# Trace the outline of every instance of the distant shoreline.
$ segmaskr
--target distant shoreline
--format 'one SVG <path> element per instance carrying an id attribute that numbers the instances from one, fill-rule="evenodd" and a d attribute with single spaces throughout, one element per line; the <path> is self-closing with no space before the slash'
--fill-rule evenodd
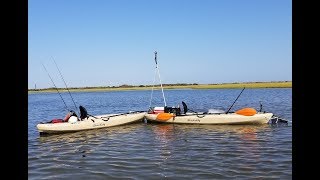
<path id="1" fill-rule="evenodd" d="M 163 87 L 165 89 L 227 89 L 244 88 L 242 87 L 251 88 L 292 88 L 292 81 L 282 81 L 278 82 L 254 82 L 236 83 L 232 83 L 210 84 L 164 84 Z M 70 93 L 71 92 L 87 92 L 110 91 L 121 91 L 142 90 L 151 90 L 152 86 L 153 85 L 144 85 L 136 86 L 124 85 L 120 85 L 122 86 L 102 87 L 91 87 L 69 88 Z M 46 89 L 30 89 L 29 88 L 28 93 L 33 93 L 52 92 L 56 92 L 58 91 L 54 88 L 48 88 Z M 67 88 L 58 88 L 59 92 L 67 92 Z M 160 89 L 160 88 L 159 84 L 153 88 L 156 89 Z"/>

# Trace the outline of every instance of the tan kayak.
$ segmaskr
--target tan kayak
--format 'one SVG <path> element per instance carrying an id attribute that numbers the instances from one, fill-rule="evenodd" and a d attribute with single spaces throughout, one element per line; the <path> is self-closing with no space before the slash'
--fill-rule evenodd
<path id="1" fill-rule="evenodd" d="M 233 125 L 234 124 L 267 124 L 274 114 L 270 113 L 261 113 L 259 112 L 255 114 L 250 116 L 233 113 L 223 114 L 205 114 L 189 113 L 178 115 L 171 113 L 146 114 L 145 117 L 147 120 L 152 121 L 164 123 L 170 123 L 191 124 L 214 124 L 218 125 L 227 124 Z"/>
<path id="2" fill-rule="evenodd" d="M 110 114 L 95 116 L 89 116 L 79 121 L 71 122 L 69 119 L 69 122 L 49 123 L 41 123 L 37 125 L 37 128 L 40 133 L 40 134 L 44 134 L 73 132 L 87 130 L 116 126 L 136 122 L 143 119 L 145 114 L 147 113 L 143 112 L 138 111 L 140 112 L 132 112 L 120 114 Z"/>

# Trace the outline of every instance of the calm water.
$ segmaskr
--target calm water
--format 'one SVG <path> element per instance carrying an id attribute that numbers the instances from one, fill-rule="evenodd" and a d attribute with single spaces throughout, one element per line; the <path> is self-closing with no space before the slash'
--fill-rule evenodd
<path id="1" fill-rule="evenodd" d="M 42 121 L 48 121 L 55 118 L 63 118 L 66 113 L 62 100 L 57 93 L 29 94 L 28 101 L 28 179 L 165 179 L 292 179 L 292 89 L 246 89 L 233 107 L 232 111 L 245 107 L 253 107 L 259 110 L 259 101 L 261 101 L 264 109 L 290 121 L 289 125 L 266 125 L 260 126 L 226 125 L 222 126 L 210 125 L 182 125 L 146 123 L 142 121 L 132 124 L 104 129 L 40 137 L 35 125 Z M 127 112 L 131 110 L 148 110 L 151 91 L 123 91 L 121 92 L 86 92 L 72 93 L 77 105 L 83 105 L 89 113 L 94 115 L 119 112 Z M 167 105 L 172 106 L 186 102 L 189 108 L 196 111 L 204 111 L 210 109 L 218 109 L 227 110 L 242 89 L 226 89 L 224 90 L 165 90 Z M 163 106 L 160 91 L 154 91 L 152 105 Z M 63 92 L 63 97 L 70 107 L 74 106 L 68 94 Z"/>

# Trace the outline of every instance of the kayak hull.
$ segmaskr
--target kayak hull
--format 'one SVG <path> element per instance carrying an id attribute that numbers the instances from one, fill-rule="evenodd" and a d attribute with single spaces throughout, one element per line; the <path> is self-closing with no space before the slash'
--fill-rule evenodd
<path id="1" fill-rule="evenodd" d="M 87 130 L 104 128 L 122 125 L 131 123 L 136 122 L 143 119 L 145 115 L 145 112 L 138 112 L 138 113 L 116 114 L 110 114 L 95 116 L 94 117 L 90 116 L 81 121 L 78 121 L 74 123 L 65 122 L 63 123 L 41 123 L 37 125 L 37 128 L 40 134 L 54 134 L 72 132 Z"/>
<path id="2" fill-rule="evenodd" d="M 168 123 L 190 124 L 207 124 L 226 125 L 247 124 L 267 124 L 274 114 L 270 113 L 258 113 L 252 116 L 248 116 L 240 115 L 235 113 L 232 113 L 228 114 L 188 114 L 184 115 L 174 116 L 166 120 L 159 119 L 157 118 L 158 114 L 146 114 L 145 117 L 147 120 L 155 122 Z"/>

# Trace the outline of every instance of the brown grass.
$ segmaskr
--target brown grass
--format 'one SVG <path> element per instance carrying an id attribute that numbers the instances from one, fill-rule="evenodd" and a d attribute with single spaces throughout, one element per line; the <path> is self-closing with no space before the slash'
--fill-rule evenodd
<path id="1" fill-rule="evenodd" d="M 258 82 L 238 83 L 234 83 L 212 84 L 208 84 L 186 85 L 179 85 L 165 86 L 162 88 L 167 89 L 225 89 L 244 88 L 242 87 L 249 88 L 292 88 L 292 81 L 286 81 L 284 82 Z M 71 92 L 90 92 L 109 91 L 124 91 L 145 90 L 151 90 L 151 87 L 143 87 L 135 86 L 133 87 L 101 87 L 79 88 L 72 88 L 68 90 Z M 57 92 L 56 89 L 52 88 L 50 89 L 28 90 L 29 93 L 48 92 Z M 67 89 L 62 88 L 58 90 L 60 91 L 58 92 L 67 92 Z M 161 89 L 158 86 L 154 88 L 157 89 Z"/>

